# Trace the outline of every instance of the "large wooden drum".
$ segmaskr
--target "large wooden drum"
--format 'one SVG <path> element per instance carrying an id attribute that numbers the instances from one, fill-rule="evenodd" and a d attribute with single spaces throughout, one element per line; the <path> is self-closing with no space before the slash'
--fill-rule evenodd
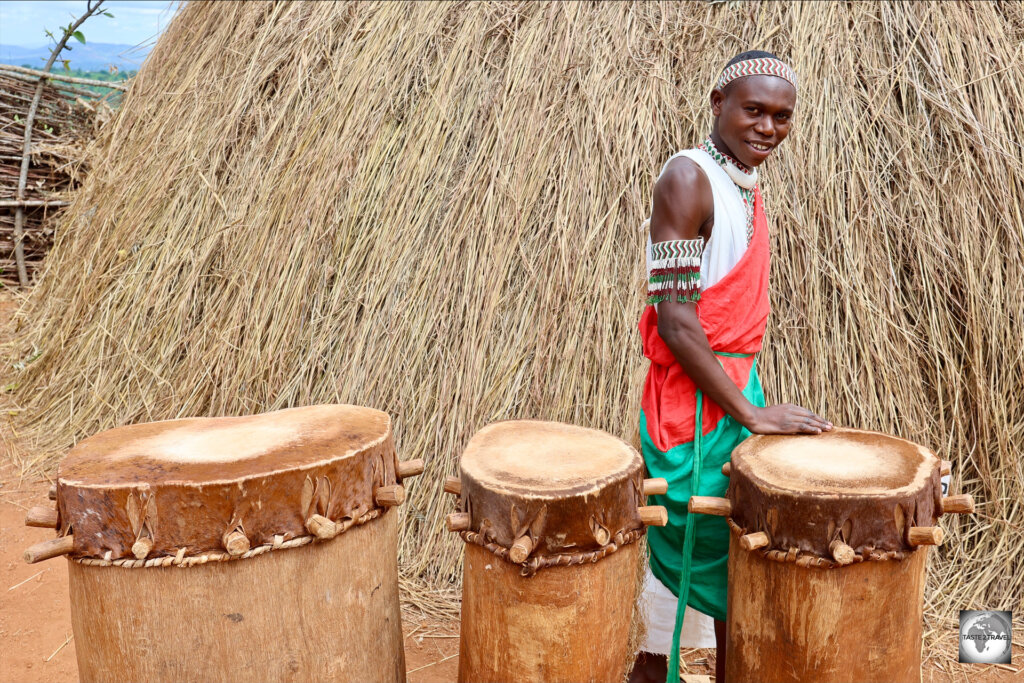
<path id="1" fill-rule="evenodd" d="M 948 465 L 920 445 L 882 434 L 844 428 L 814 436 L 754 436 L 737 447 L 725 469 L 730 477 L 728 499 L 692 498 L 691 511 L 727 515 L 732 532 L 729 553 L 726 677 L 731 683 L 801 681 L 920 681 L 922 608 L 927 546 L 942 542 L 942 529 L 935 525 L 942 512 L 972 512 L 970 496 L 943 497 L 939 476 Z"/>
<path id="2" fill-rule="evenodd" d="M 643 480 L 643 462 L 633 447 L 604 432 L 551 422 L 511 421 L 489 425 L 474 436 L 461 458 L 461 478 L 449 480 L 445 490 L 459 494 L 459 511 L 448 516 L 448 529 L 459 532 L 466 543 L 462 609 L 459 681 L 477 683 L 621 681 L 630 660 L 629 638 L 641 558 L 639 542 L 647 524 L 664 524 L 668 516 L 663 507 L 645 506 L 645 493 L 665 492 L 665 480 Z"/>
<path id="3" fill-rule="evenodd" d="M 59 467 L 56 490 L 57 510 L 33 510 L 27 523 L 58 527 L 58 538 L 30 548 L 25 555 L 30 562 L 64 553 L 69 556 L 72 618 L 81 681 L 405 681 L 397 570 L 397 512 L 389 509 L 403 501 L 402 477 L 422 472 L 422 461 L 397 463 L 389 416 L 382 412 L 358 406 L 332 405 L 285 410 L 249 417 L 183 419 L 118 428 L 95 435 L 77 445 Z"/>

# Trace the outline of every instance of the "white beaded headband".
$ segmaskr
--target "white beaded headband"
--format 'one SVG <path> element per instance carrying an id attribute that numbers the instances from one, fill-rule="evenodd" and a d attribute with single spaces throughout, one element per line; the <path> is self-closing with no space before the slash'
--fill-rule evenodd
<path id="1" fill-rule="evenodd" d="M 757 75 L 768 75 L 782 78 L 790 82 L 796 89 L 797 85 L 795 71 L 780 59 L 768 58 L 753 58 L 732 64 L 724 69 L 717 83 L 716 87 L 720 89 L 733 80 L 743 77 Z"/>

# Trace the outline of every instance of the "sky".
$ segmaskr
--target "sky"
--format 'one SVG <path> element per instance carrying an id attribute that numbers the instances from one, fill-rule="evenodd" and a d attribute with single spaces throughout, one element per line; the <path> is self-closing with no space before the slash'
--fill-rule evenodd
<path id="1" fill-rule="evenodd" d="M 178 5 L 177 1 L 163 0 L 104 0 L 102 7 L 115 16 L 111 18 L 102 15 L 90 17 L 80 28 L 88 42 L 136 45 L 152 41 L 169 23 Z M 59 28 L 75 20 L 87 10 L 86 0 L 0 0 L 0 43 L 28 47 L 38 47 L 52 44 L 44 32 L 44 27 L 60 37 Z"/>

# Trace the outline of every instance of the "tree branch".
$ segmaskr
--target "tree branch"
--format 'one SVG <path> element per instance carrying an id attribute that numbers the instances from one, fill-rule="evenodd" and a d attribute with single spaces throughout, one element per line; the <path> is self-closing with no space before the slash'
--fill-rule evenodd
<path id="1" fill-rule="evenodd" d="M 25 123 L 24 141 L 21 166 L 16 197 L 17 201 L 24 201 L 30 158 L 32 128 L 45 82 L 45 76 L 40 76 L 38 84 Z M 29 285 L 24 256 L 24 206 L 20 205 L 16 208 L 14 235 L 15 256 L 20 286 L 25 287 Z M 54 49 L 42 71 L 49 72 L 54 62 L 65 47 L 68 40 L 83 22 L 97 12 L 104 0 L 99 0 L 94 4 L 91 0 L 87 4 L 87 11 L 71 25 L 66 28 L 63 36 Z"/>

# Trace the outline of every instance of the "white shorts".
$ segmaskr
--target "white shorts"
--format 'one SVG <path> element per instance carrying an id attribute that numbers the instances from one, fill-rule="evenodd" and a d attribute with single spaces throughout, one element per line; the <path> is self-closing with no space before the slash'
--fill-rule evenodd
<path id="1" fill-rule="evenodd" d="M 642 606 L 647 617 L 647 632 L 639 650 L 655 654 L 667 655 L 671 652 L 672 636 L 676 612 L 677 599 L 667 587 L 657 579 L 647 566 L 645 573 L 645 582 L 641 598 Z M 716 648 L 713 618 L 687 605 L 680 640 L 680 646 L 686 648 Z"/>

